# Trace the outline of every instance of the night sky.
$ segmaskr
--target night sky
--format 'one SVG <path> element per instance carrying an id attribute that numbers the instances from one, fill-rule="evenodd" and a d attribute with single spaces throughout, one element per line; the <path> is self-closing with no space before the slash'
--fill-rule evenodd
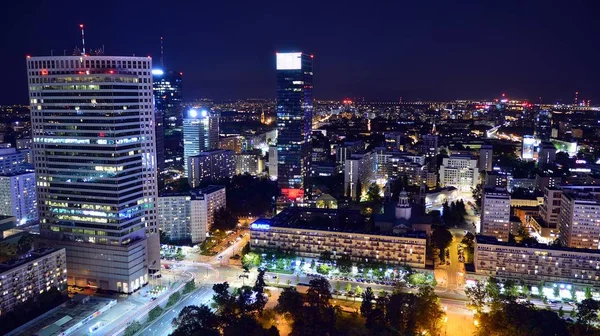
<path id="1" fill-rule="evenodd" d="M 600 55 L 599 51 L 600 23 L 594 1 L 405 1 L 401 0 L 373 1 L 227 1 L 155 1 L 62 1 L 34 0 L 30 1 L 8 1 L 4 6 L 0 29 L 2 48 L 0 56 L 4 77 L 0 84 L 0 104 L 27 103 L 25 55 L 49 55 L 52 48 L 60 56 L 66 48 L 69 55 L 81 43 L 78 25 L 83 22 L 86 27 L 86 47 L 98 48 L 104 45 L 107 55 L 151 55 L 155 63 L 160 63 L 160 35 L 165 37 L 165 65 L 184 72 L 184 88 L 186 99 L 205 97 L 217 99 L 242 98 L 275 98 L 275 51 L 302 51 L 314 54 L 314 90 L 316 99 L 336 99 L 359 96 L 375 100 L 397 100 L 400 96 L 406 101 L 421 99 L 492 98 L 505 91 L 509 97 L 555 102 L 558 98 L 570 103 L 576 90 L 580 91 L 580 99 L 592 99 L 592 104 L 600 104 Z"/>

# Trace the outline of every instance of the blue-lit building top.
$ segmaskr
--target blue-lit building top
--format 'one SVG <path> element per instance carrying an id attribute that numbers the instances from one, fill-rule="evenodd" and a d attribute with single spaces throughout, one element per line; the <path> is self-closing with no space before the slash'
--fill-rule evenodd
<path id="1" fill-rule="evenodd" d="M 185 176 L 188 177 L 188 157 L 199 155 L 201 152 L 218 149 L 219 145 L 219 113 L 207 110 L 191 109 L 186 112 L 186 116 L 183 120 L 183 156 L 185 164 Z"/>
<path id="2" fill-rule="evenodd" d="M 305 179 L 309 171 L 310 147 L 310 140 L 312 125 L 313 103 L 313 56 L 302 53 L 277 53 L 276 57 L 277 69 L 277 120 L 278 138 L 277 142 L 278 160 L 278 184 L 284 195 L 288 189 L 300 189 L 306 193 Z"/>

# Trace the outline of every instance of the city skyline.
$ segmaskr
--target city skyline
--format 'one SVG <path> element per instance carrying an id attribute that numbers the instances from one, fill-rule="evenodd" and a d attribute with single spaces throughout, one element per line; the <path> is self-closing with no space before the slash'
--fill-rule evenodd
<path id="1" fill-rule="evenodd" d="M 345 97 L 363 97 L 374 100 L 443 100 L 461 98 L 478 99 L 497 96 L 503 91 L 510 97 L 526 98 L 536 102 L 541 95 L 543 102 L 571 102 L 575 91 L 580 91 L 580 99 L 598 100 L 594 78 L 599 69 L 593 58 L 593 46 L 587 47 L 597 28 L 591 26 L 591 12 L 586 4 L 570 4 L 568 8 L 535 1 L 518 7 L 513 3 L 485 6 L 475 5 L 439 5 L 403 4 L 357 7 L 350 4 L 344 7 L 330 4 L 315 6 L 311 13 L 311 24 L 301 29 L 292 23 L 303 18 L 288 5 L 247 7 L 243 4 L 226 6 L 215 4 L 204 10 L 218 14 L 207 16 L 205 24 L 194 26 L 195 5 L 175 5 L 161 9 L 160 25 L 145 26 L 137 17 L 122 26 L 110 23 L 120 21 L 125 10 L 98 16 L 91 11 L 63 10 L 42 4 L 29 11 L 47 13 L 38 20 L 13 22 L 8 18 L 4 32 L 10 32 L 4 39 L 11 48 L 0 57 L 5 64 L 23 64 L 24 55 L 62 55 L 64 51 L 69 55 L 75 46 L 81 46 L 78 24 L 85 23 L 87 48 L 105 48 L 107 54 L 153 56 L 155 64 L 160 64 L 160 38 L 164 36 L 165 66 L 185 73 L 185 97 L 212 97 L 218 99 L 251 97 L 274 98 L 275 73 L 273 67 L 276 52 L 307 50 L 315 55 L 315 97 L 323 99 L 341 99 Z M 16 70 L 18 65 L 5 70 L 6 81 L 0 85 L 0 104 L 26 103 L 26 84 Z M 157 15 L 156 7 L 150 2 L 136 17 Z M 557 15 L 565 22 L 576 19 L 579 25 L 568 26 L 545 19 Z M 61 24 L 51 24 L 43 17 L 58 17 Z M 227 20 L 218 20 L 219 14 L 226 14 Z M 127 8 L 136 4 L 119 4 Z"/>

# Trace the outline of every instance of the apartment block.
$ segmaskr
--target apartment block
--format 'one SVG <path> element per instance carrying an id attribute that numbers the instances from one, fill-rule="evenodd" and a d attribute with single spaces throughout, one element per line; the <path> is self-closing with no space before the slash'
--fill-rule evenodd
<path id="1" fill-rule="evenodd" d="M 353 261 L 379 261 L 387 264 L 402 265 L 418 268 L 425 268 L 426 240 L 425 233 L 416 233 L 403 236 L 395 235 L 381 235 L 367 234 L 355 232 L 329 231 L 325 229 L 318 229 L 298 226 L 294 227 L 278 226 L 271 225 L 271 221 L 261 218 L 251 224 L 250 230 L 251 238 L 250 244 L 252 248 L 279 248 L 285 251 L 293 251 L 299 256 L 303 257 L 318 258 L 323 251 L 331 251 L 336 258 L 344 254 L 349 255 Z"/>
<path id="2" fill-rule="evenodd" d="M 0 263 L 0 316 L 15 309 L 18 305 L 30 299 L 36 300 L 37 296 L 48 290 L 52 287 L 56 287 L 59 291 L 64 291 L 67 287 L 67 273 L 66 254 L 65 249 L 44 248 L 32 251 L 15 259 L 8 260 Z"/>
<path id="3" fill-rule="evenodd" d="M 477 235 L 475 242 L 474 265 L 476 275 L 486 276 L 492 276 L 502 279 L 522 280 L 530 284 L 538 284 L 542 281 L 546 282 L 587 286 L 600 287 L 600 251 L 596 250 L 552 247 L 547 245 L 529 246 L 522 246 L 505 242 L 500 242 L 494 237 Z"/>
<path id="4" fill-rule="evenodd" d="M 188 169 L 188 180 L 191 187 L 196 188 L 205 182 L 216 181 L 222 178 L 231 178 L 235 173 L 235 165 L 234 152 L 229 150 L 210 150 L 201 153 L 195 156 L 190 156 L 187 161 Z"/>
<path id="5" fill-rule="evenodd" d="M 158 220 L 161 231 L 165 233 L 170 240 L 176 242 L 183 242 L 188 241 L 194 244 L 203 242 L 208 234 L 214 221 L 214 212 L 221 208 L 226 208 L 226 195 L 224 186 L 209 186 L 205 188 L 184 193 L 160 195 L 158 203 Z"/>
<path id="6" fill-rule="evenodd" d="M 485 188 L 483 192 L 481 218 L 481 233 L 484 235 L 490 235 L 495 237 L 502 241 L 508 241 L 510 230 L 510 195 L 504 188 Z"/>
<path id="7" fill-rule="evenodd" d="M 593 194 L 586 192 L 569 191 L 562 194 L 559 221 L 560 239 L 564 246 L 576 248 L 600 249 L 600 202 Z"/>

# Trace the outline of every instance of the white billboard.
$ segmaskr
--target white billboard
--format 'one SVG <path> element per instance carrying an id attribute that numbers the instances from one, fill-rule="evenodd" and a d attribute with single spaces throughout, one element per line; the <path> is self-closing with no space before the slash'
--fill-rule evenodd
<path id="1" fill-rule="evenodd" d="M 522 159 L 525 160 L 529 160 L 533 159 L 534 150 L 535 144 L 535 139 L 532 137 L 534 136 L 527 135 L 523 136 L 522 149 Z"/>
<path id="2" fill-rule="evenodd" d="M 302 53 L 276 53 L 276 60 L 277 70 L 296 70 L 301 69 L 301 57 Z"/>

